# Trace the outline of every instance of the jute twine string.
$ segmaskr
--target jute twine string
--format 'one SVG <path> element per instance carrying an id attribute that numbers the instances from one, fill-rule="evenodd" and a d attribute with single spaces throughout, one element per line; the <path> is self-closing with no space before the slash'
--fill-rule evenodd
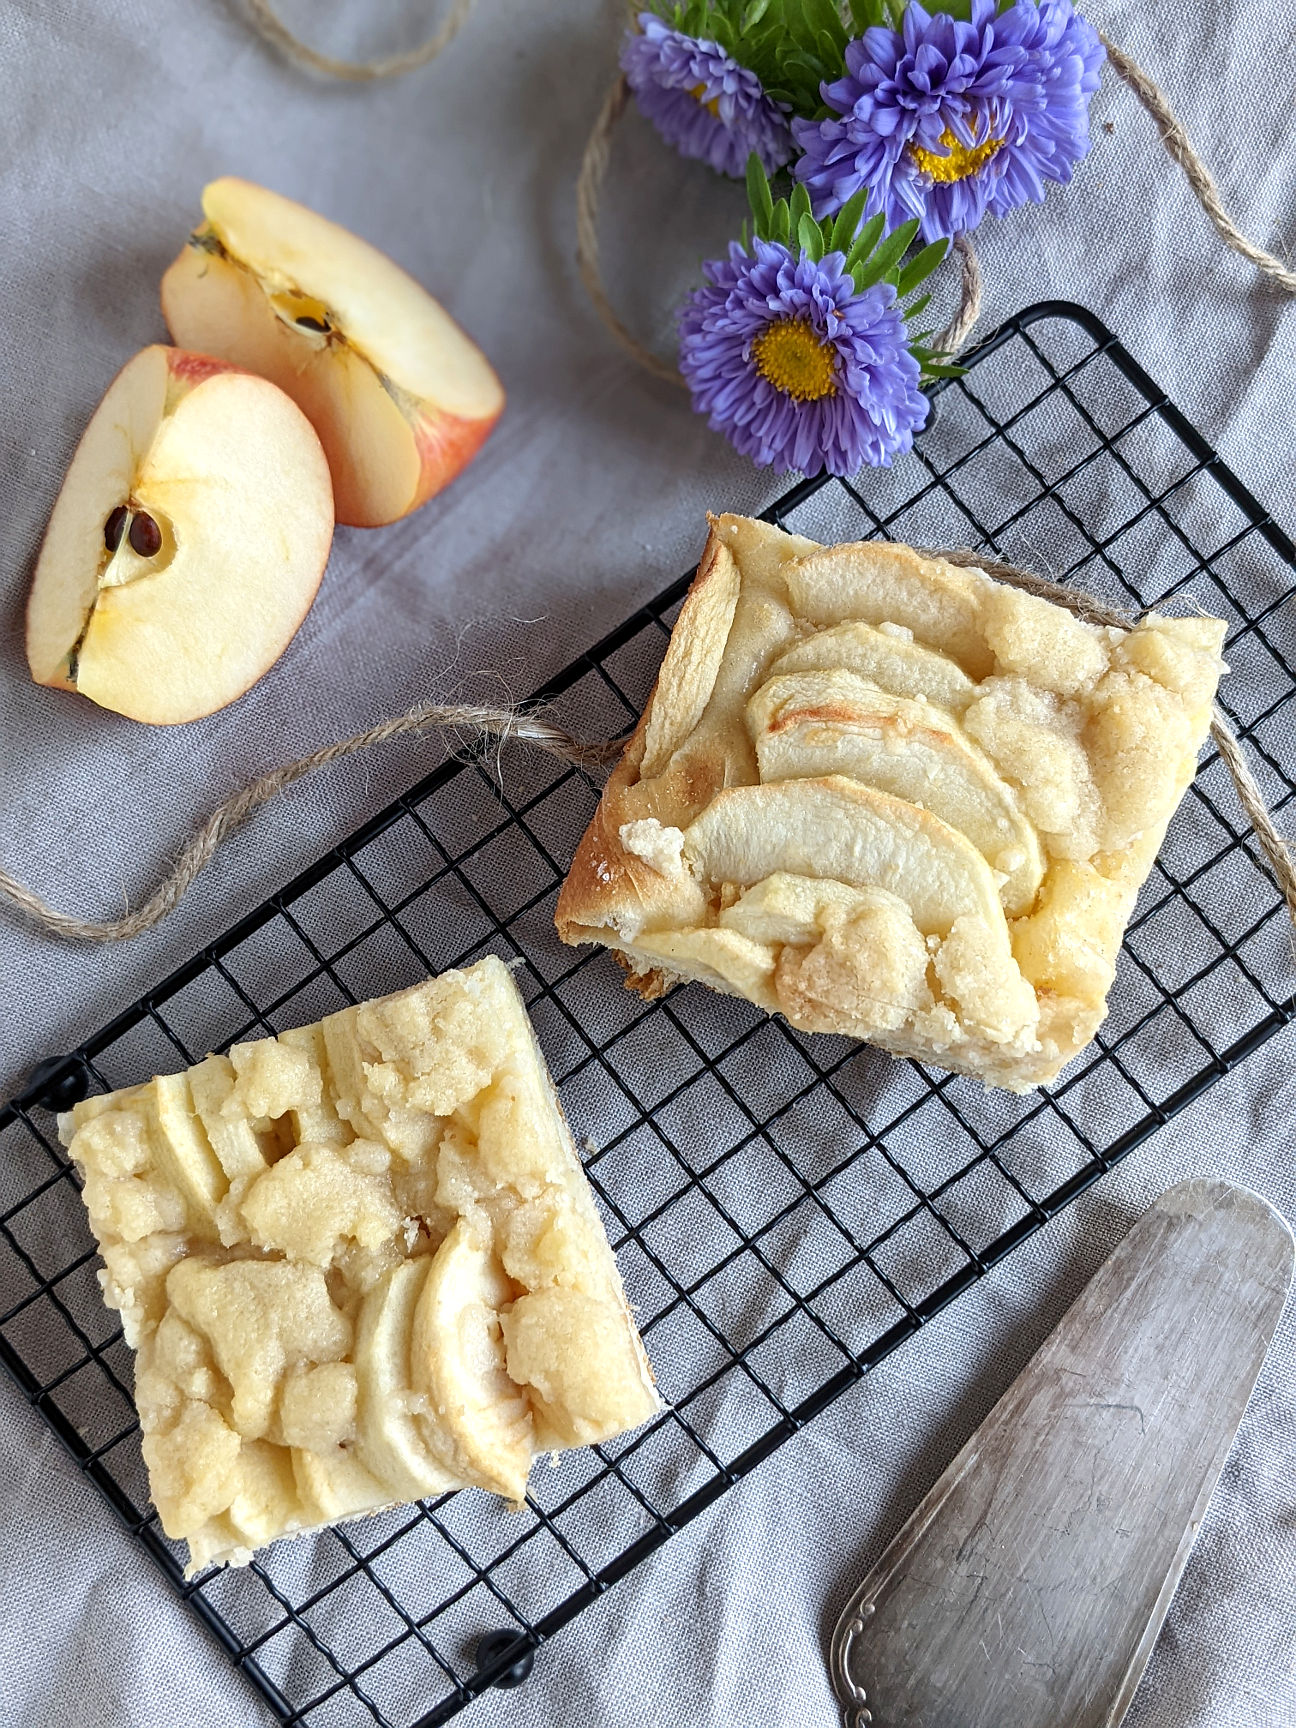
<path id="1" fill-rule="evenodd" d="M 950 323 L 932 340 L 932 347 L 949 355 L 955 355 L 963 348 L 980 316 L 982 305 L 982 279 L 978 258 L 966 235 L 960 234 L 954 238 L 952 249 L 960 263 L 960 300 L 958 309 Z"/>
<path id="2" fill-rule="evenodd" d="M 1256 245 L 1238 228 L 1223 207 L 1214 179 L 1191 143 L 1186 130 L 1155 82 L 1135 61 L 1099 30 L 1098 34 L 1112 66 L 1158 126 L 1166 152 L 1183 171 L 1197 199 L 1226 245 L 1256 266 L 1287 293 L 1296 293 L 1296 273 L 1273 255 Z"/>
<path id="3" fill-rule="evenodd" d="M 442 731 L 530 744 L 574 766 L 588 768 L 609 762 L 622 751 L 624 740 L 580 741 L 540 713 L 511 708 L 425 704 L 260 776 L 221 804 L 195 833 L 159 886 L 138 909 L 110 921 L 90 921 L 57 911 L 26 885 L 0 869 L 0 898 L 46 933 L 71 941 L 111 943 L 139 935 L 168 915 L 210 860 L 218 847 L 258 809 L 311 771 L 407 734 Z M 1235 785 L 1240 804 L 1275 877 L 1296 927 L 1296 856 L 1275 825 L 1262 792 L 1244 758 L 1240 741 L 1217 705 L 1210 733 Z M 919 549 L 922 555 L 981 570 L 1002 581 L 1063 606 L 1089 622 L 1129 629 L 1136 620 L 1093 597 L 966 548 Z"/>
<path id="4" fill-rule="evenodd" d="M 604 180 L 610 158 L 613 131 L 627 104 L 630 90 L 626 78 L 620 74 L 608 90 L 584 151 L 576 187 L 577 259 L 580 276 L 599 317 L 613 338 L 647 371 L 659 379 L 684 389 L 689 388 L 676 366 L 658 357 L 632 334 L 612 306 L 602 278 L 598 229 L 598 210 Z"/>
<path id="5" fill-rule="evenodd" d="M 366 62 L 343 60 L 319 52 L 289 30 L 267 0 L 247 0 L 252 21 L 262 37 L 299 65 L 321 75 L 352 82 L 371 82 L 404 75 L 432 62 L 452 43 L 471 12 L 475 0 L 455 0 L 442 25 L 425 41 L 408 51 Z"/>
<path id="6" fill-rule="evenodd" d="M 621 749 L 619 743 L 583 743 L 539 714 L 511 708 L 426 703 L 259 776 L 222 803 L 195 832 L 157 889 L 138 909 L 118 918 L 97 923 L 59 912 L 7 872 L 0 870 L 0 896 L 47 933 L 73 941 L 111 943 L 131 938 L 152 927 L 170 913 L 222 843 L 257 810 L 311 771 L 402 736 L 424 732 L 445 731 L 529 743 L 576 767 L 597 766 Z"/>

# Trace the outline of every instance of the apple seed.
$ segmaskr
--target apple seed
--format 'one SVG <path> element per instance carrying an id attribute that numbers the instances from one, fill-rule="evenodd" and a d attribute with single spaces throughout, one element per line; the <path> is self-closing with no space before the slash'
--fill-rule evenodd
<path id="1" fill-rule="evenodd" d="M 108 551 L 116 552 L 129 517 L 129 511 L 125 505 L 119 505 L 109 513 L 104 526 L 104 542 Z"/>
<path id="2" fill-rule="evenodd" d="M 153 558 L 162 546 L 162 533 L 156 521 L 147 513 L 139 512 L 133 518 L 129 532 L 130 547 L 142 558 Z"/>
<path id="3" fill-rule="evenodd" d="M 315 333 L 325 334 L 329 333 L 330 326 L 324 321 L 310 315 L 300 315 L 294 321 L 299 328 Z"/>

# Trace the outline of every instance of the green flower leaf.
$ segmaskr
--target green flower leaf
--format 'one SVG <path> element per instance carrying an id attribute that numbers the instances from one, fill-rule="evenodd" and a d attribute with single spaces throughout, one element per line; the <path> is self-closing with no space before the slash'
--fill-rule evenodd
<path id="1" fill-rule="evenodd" d="M 882 233 L 885 223 L 885 216 L 879 212 L 867 222 L 856 237 L 847 255 L 847 269 L 854 273 L 872 253 Z"/>
<path id="2" fill-rule="evenodd" d="M 793 189 L 789 203 L 790 210 L 793 221 L 799 225 L 802 216 L 812 216 L 811 203 L 808 191 L 804 184 L 798 183 Z"/>
<path id="3" fill-rule="evenodd" d="M 848 253 L 854 242 L 869 194 L 868 188 L 862 188 L 843 205 L 832 226 L 830 244 L 832 250 Z"/>
<path id="4" fill-rule="evenodd" d="M 892 16 L 885 0 L 850 0 L 849 11 L 853 34 L 857 37 L 862 36 L 867 29 L 880 26 L 889 28 L 892 23 Z"/>
<path id="5" fill-rule="evenodd" d="M 832 0 L 801 0 L 807 21 L 814 32 L 824 34 L 833 46 L 839 50 L 845 46 L 847 38 L 840 14 Z"/>
<path id="6" fill-rule="evenodd" d="M 803 215 L 798 222 L 797 231 L 798 243 L 802 252 L 816 262 L 820 261 L 824 254 L 824 235 L 819 225 L 811 215 Z"/>
<path id="7" fill-rule="evenodd" d="M 930 294 L 923 294 L 902 312 L 906 322 L 921 316 L 930 302 L 931 298 Z M 921 333 L 912 338 L 912 342 L 920 342 L 924 340 L 925 333 Z"/>
<path id="8" fill-rule="evenodd" d="M 822 31 L 816 33 L 814 40 L 816 52 L 823 63 L 823 70 L 826 76 L 832 68 L 841 62 L 844 48 L 844 37 L 841 43 L 827 33 Z"/>
<path id="9" fill-rule="evenodd" d="M 856 285 L 862 293 L 868 287 L 887 277 L 903 256 L 917 233 L 919 226 L 918 220 L 914 219 L 896 228 L 881 241 L 855 273 Z"/>
<path id="10" fill-rule="evenodd" d="M 746 169 L 746 182 L 748 201 L 755 224 L 755 232 L 762 238 L 769 238 L 774 209 L 769 182 L 757 153 L 753 151 L 749 156 Z"/>
<path id="11" fill-rule="evenodd" d="M 901 270 L 896 284 L 898 298 L 904 298 L 938 266 L 949 250 L 950 240 L 943 238 L 924 246 L 906 266 Z"/>

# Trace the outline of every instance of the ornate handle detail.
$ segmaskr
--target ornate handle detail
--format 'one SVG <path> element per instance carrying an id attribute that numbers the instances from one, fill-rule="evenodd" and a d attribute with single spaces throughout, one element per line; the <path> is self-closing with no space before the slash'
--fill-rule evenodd
<path id="1" fill-rule="evenodd" d="M 860 1603 L 853 1615 L 839 1622 L 834 1635 L 831 1653 L 831 1668 L 835 1691 L 842 1707 L 845 1728 L 865 1728 L 874 1723 L 874 1716 L 869 1708 L 866 1690 L 854 1679 L 850 1669 L 851 1648 L 855 1640 L 863 1635 L 868 1620 L 875 1613 L 875 1603 Z"/>

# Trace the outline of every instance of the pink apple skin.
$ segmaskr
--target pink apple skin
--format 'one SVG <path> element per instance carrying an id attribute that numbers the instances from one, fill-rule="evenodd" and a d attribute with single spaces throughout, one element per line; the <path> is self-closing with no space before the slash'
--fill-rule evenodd
<path id="1" fill-rule="evenodd" d="M 420 481 L 408 510 L 417 509 L 440 491 L 473 460 L 490 435 L 499 418 L 499 412 L 489 419 L 469 420 L 438 413 L 435 418 L 425 413 L 415 425 L 415 440 L 421 463 Z"/>
<path id="2" fill-rule="evenodd" d="M 232 363 L 212 356 L 178 350 L 173 350 L 169 356 L 169 371 L 172 378 L 190 388 L 221 372 L 245 370 Z"/>

